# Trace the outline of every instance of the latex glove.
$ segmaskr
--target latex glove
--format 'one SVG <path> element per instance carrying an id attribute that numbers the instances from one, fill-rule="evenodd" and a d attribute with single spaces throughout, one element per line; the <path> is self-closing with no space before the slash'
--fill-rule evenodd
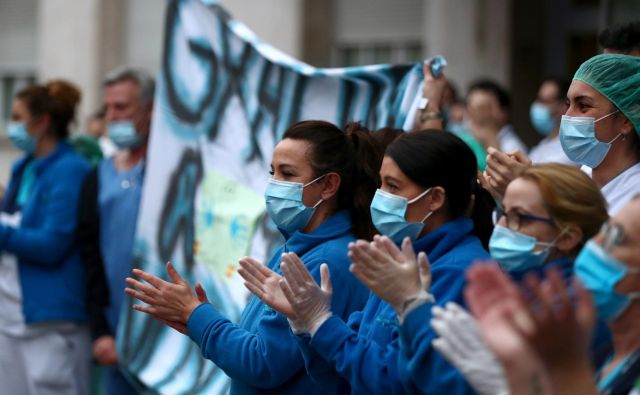
<path id="1" fill-rule="evenodd" d="M 460 371 L 475 390 L 482 395 L 509 394 L 508 385 L 503 368 L 484 342 L 479 329 L 473 317 L 461 307 L 450 301 L 443 310 L 440 306 L 434 306 L 432 310 L 433 318 L 430 324 L 440 337 L 432 342 L 433 347 L 437 350 L 453 365 Z"/>
<path id="2" fill-rule="evenodd" d="M 401 251 L 387 236 L 375 236 L 374 241 L 370 243 L 362 240 L 349 244 L 349 251 L 348 255 L 352 262 L 350 269 L 355 276 L 361 281 L 376 295 L 390 304 L 398 315 L 402 313 L 409 302 L 425 292 L 429 291 L 431 279 L 430 268 L 426 255 L 422 251 L 417 258 L 413 249 L 410 238 L 404 238 Z"/>
<path id="3" fill-rule="evenodd" d="M 332 315 L 331 310 L 332 287 L 331 283 L 329 270 L 327 264 L 322 264 L 320 268 L 321 280 L 321 287 L 318 286 L 306 267 L 295 253 L 287 253 L 282 256 L 281 268 L 285 278 L 280 282 L 281 288 L 285 296 L 288 300 L 295 314 L 296 320 L 296 327 L 293 327 L 294 332 L 300 333 L 303 328 L 313 336 L 321 325 Z"/>

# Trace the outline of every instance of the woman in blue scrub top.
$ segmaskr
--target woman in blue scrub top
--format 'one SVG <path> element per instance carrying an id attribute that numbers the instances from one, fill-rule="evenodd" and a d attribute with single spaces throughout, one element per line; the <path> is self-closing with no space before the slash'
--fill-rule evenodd
<path id="1" fill-rule="evenodd" d="M 327 263 L 332 271 L 335 283 L 336 295 L 331 307 L 344 320 L 353 312 L 363 308 L 369 292 L 348 270 L 347 245 L 356 238 L 370 238 L 374 232 L 369 213 L 369 206 L 378 182 L 377 172 L 381 159 L 381 152 L 367 131 L 358 127 L 351 127 L 346 133 L 329 123 L 320 121 L 305 121 L 294 124 L 285 132 L 282 140 L 275 148 L 272 159 L 271 176 L 265 194 L 268 213 L 286 240 L 285 244 L 276 252 L 266 266 L 277 272 L 283 252 L 293 252 L 305 258 L 307 270 L 318 280 L 320 264 Z M 267 307 L 257 297 L 252 297 L 243 313 L 239 324 L 234 324 L 217 311 L 212 304 L 199 302 L 193 290 L 181 280 L 169 264 L 168 270 L 178 284 L 165 283 L 158 278 L 138 270 L 133 271 L 147 283 L 128 278 L 129 285 L 136 288 L 126 290 L 129 294 L 147 303 L 150 307 L 138 306 L 138 310 L 152 314 L 161 319 L 185 325 L 189 336 L 202 350 L 204 356 L 211 360 L 232 379 L 231 394 L 324 394 L 338 392 L 343 383 L 335 373 L 325 377 L 322 382 L 314 382 L 306 372 L 302 353 L 290 331 L 286 317 Z M 240 261 L 255 276 L 262 277 L 262 266 L 249 258 Z M 170 295 L 154 297 L 154 287 L 170 286 Z M 173 301 L 178 301 L 181 307 L 171 309 Z"/>

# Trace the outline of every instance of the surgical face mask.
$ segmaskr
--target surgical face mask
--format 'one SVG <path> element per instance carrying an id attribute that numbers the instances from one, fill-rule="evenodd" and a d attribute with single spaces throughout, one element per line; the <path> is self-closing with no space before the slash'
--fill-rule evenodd
<path id="1" fill-rule="evenodd" d="M 23 122 L 10 122 L 7 126 L 7 133 L 10 140 L 17 148 L 31 155 L 34 152 L 37 145 L 37 139 L 30 135 L 27 131 L 26 124 Z"/>
<path id="2" fill-rule="evenodd" d="M 631 303 L 633 299 L 640 299 L 640 292 L 635 292 L 627 294 L 620 294 L 615 291 L 615 286 L 629 273 L 640 273 L 640 268 L 630 268 L 621 262 L 617 260 L 600 245 L 590 240 L 581 251 L 575 262 L 574 270 L 576 275 L 586 289 L 591 292 L 599 317 L 607 321 L 612 321 L 619 317 Z"/>
<path id="3" fill-rule="evenodd" d="M 321 199 L 312 207 L 306 207 L 302 200 L 303 191 L 305 187 L 312 184 L 325 176 L 323 175 L 306 184 L 296 182 L 292 182 L 270 179 L 264 194 L 268 214 L 277 227 L 288 237 L 296 231 L 300 230 L 307 226 L 317 206 L 321 204 L 323 200 Z"/>
<path id="4" fill-rule="evenodd" d="M 455 134 L 463 134 L 467 132 L 467 131 L 463 122 L 449 122 L 447 125 L 447 130 Z"/>
<path id="5" fill-rule="evenodd" d="M 132 121 L 129 120 L 125 121 L 117 121 L 109 122 L 107 126 L 108 136 L 119 149 L 134 149 L 140 146 L 143 141 L 143 137 L 136 130 Z"/>
<path id="6" fill-rule="evenodd" d="M 530 108 L 530 119 L 533 126 L 536 131 L 543 136 L 548 136 L 553 130 L 557 122 L 554 119 L 548 106 L 538 102 L 533 102 Z"/>
<path id="7" fill-rule="evenodd" d="M 387 236 L 399 245 L 407 235 L 412 240 L 416 240 L 423 229 L 425 221 L 431 216 L 433 212 L 429 212 L 420 222 L 408 222 L 405 217 L 408 205 L 417 201 L 428 194 L 433 188 L 429 188 L 419 195 L 411 200 L 384 191 L 380 189 L 377 190 L 371 204 L 370 208 L 373 224 L 380 233 Z"/>
<path id="8" fill-rule="evenodd" d="M 560 124 L 560 139 L 563 150 L 569 159 L 577 163 L 593 168 L 599 166 L 606 156 L 611 147 L 612 143 L 623 134 L 619 134 L 614 139 L 608 142 L 602 142 L 597 139 L 595 133 L 595 123 L 612 115 L 618 112 L 619 109 L 596 120 L 592 117 L 574 117 L 563 115 Z"/>
<path id="9" fill-rule="evenodd" d="M 563 232 L 551 243 L 545 242 L 538 242 L 535 237 L 529 236 L 500 225 L 496 225 L 489 242 L 489 250 L 491 257 L 497 261 L 504 271 L 509 272 L 519 272 L 542 266 L 547 259 L 550 252 L 551 247 L 555 246 L 556 240 L 561 236 Z M 546 247 L 539 251 L 534 251 L 537 245 Z"/>

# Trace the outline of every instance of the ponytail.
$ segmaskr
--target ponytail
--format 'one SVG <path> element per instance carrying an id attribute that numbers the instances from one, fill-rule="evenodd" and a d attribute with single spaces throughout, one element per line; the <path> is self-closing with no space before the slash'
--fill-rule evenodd
<path id="1" fill-rule="evenodd" d="M 309 157 L 315 178 L 331 172 L 338 174 L 341 180 L 337 198 L 338 209 L 345 209 L 349 211 L 352 219 L 352 230 L 355 236 L 359 238 L 370 240 L 376 232 L 371 220 L 370 211 L 370 204 L 376 189 L 380 186 L 379 171 L 382 160 L 382 151 L 373 139 L 369 131 L 358 123 L 351 123 L 346 126 L 344 132 L 333 124 L 323 121 L 302 121 L 293 125 L 284 133 L 283 138 L 308 141 L 312 148 Z"/>
<path id="2" fill-rule="evenodd" d="M 370 205 L 376 190 L 380 184 L 379 172 L 382 160 L 382 150 L 369 131 L 358 123 L 350 123 L 345 127 L 346 137 L 350 150 L 353 164 L 351 180 L 342 193 L 344 206 L 349 206 L 351 212 L 354 232 L 359 238 L 371 240 L 377 232 L 372 222 L 370 211 Z"/>
<path id="3" fill-rule="evenodd" d="M 471 212 L 470 216 L 474 224 L 473 234 L 479 239 L 484 247 L 488 249 L 489 242 L 494 226 L 492 218 L 492 213 L 496 206 L 495 201 L 489 192 L 480 186 L 479 182 L 475 182 L 475 190 L 473 195 Z"/>

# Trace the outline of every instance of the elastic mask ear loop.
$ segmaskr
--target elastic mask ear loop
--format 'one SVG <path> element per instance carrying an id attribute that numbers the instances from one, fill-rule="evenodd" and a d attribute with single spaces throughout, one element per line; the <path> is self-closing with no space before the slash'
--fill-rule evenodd
<path id="1" fill-rule="evenodd" d="M 622 133 L 620 133 L 610 141 L 606 144 L 612 144 L 621 136 L 623 136 L 623 140 L 624 138 L 624 134 Z"/>
<path id="2" fill-rule="evenodd" d="M 435 211 L 430 211 L 420 222 L 424 224 L 424 223 L 427 219 L 431 217 L 434 212 Z"/>
<path id="3" fill-rule="evenodd" d="M 429 188 L 422 193 L 416 197 L 408 201 L 408 204 L 411 204 L 417 201 L 429 193 L 433 188 L 432 186 L 431 188 Z"/>
<path id="4" fill-rule="evenodd" d="M 599 118 L 594 121 L 594 124 L 600 121 L 601 120 L 606 118 L 610 116 L 619 112 L 621 111 L 618 109 L 614 111 Z"/>
<path id="5" fill-rule="evenodd" d="M 303 185 L 303 188 L 316 182 L 326 176 L 328 174 L 323 174 L 325 175 L 320 176 L 313 180 Z M 325 200 L 321 198 L 316 204 L 311 207 L 315 209 L 317 207 Z"/>
<path id="6" fill-rule="evenodd" d="M 323 174 L 325 175 L 320 176 L 313 180 L 303 185 L 303 188 L 307 187 L 307 186 L 312 184 L 316 182 L 326 176 L 328 174 Z"/>
<path id="7" fill-rule="evenodd" d="M 555 247 L 557 243 L 557 242 L 565 233 L 569 228 L 567 225 L 566 227 L 562 229 L 560 233 L 550 242 L 536 242 L 536 244 L 545 247 L 545 249 L 549 249 Z"/>

